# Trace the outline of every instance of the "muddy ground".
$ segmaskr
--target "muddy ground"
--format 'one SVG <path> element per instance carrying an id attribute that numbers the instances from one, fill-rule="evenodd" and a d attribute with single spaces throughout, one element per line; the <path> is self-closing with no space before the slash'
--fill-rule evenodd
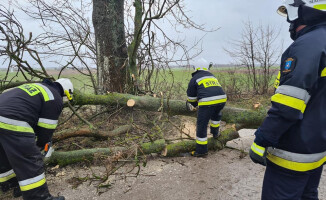
<path id="1" fill-rule="evenodd" d="M 264 173 L 264 167 L 253 163 L 247 155 L 243 154 L 243 151 L 247 152 L 253 139 L 254 130 L 240 130 L 240 138 L 227 144 L 228 148 L 218 152 L 212 152 L 211 150 L 206 158 L 181 157 L 173 158 L 163 158 L 156 155 L 149 156 L 146 168 L 142 166 L 137 178 L 136 175 L 137 169 L 132 169 L 131 164 L 127 164 L 116 172 L 115 175 L 110 177 L 104 185 L 109 185 L 109 188 L 103 188 L 97 189 L 98 181 L 91 181 L 89 179 L 76 185 L 76 177 L 93 177 L 92 172 L 100 176 L 103 175 L 105 168 L 92 166 L 90 171 L 89 167 L 78 166 L 61 168 L 53 168 L 47 175 L 47 179 L 51 193 L 54 195 L 61 195 L 65 196 L 67 200 L 113 200 L 130 199 L 135 200 L 152 199 L 163 200 L 167 199 L 172 200 L 182 200 L 180 199 L 193 200 L 205 199 L 212 200 L 243 200 L 260 199 L 262 182 Z M 326 199 L 326 172 L 324 171 L 319 189 L 320 193 L 320 199 Z M 124 173 L 131 170 L 131 172 Z"/>

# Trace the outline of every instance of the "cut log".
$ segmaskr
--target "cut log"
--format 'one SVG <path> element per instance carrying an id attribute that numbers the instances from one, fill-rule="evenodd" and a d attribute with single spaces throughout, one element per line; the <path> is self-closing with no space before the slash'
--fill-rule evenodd
<path id="1" fill-rule="evenodd" d="M 131 99 L 130 98 L 127 102 L 127 106 L 129 107 L 133 107 L 135 104 L 136 103 L 135 100 Z"/>
<path id="2" fill-rule="evenodd" d="M 61 152 L 55 151 L 50 158 L 45 160 L 47 164 L 64 166 L 84 161 L 91 161 L 98 156 L 107 156 L 112 155 L 117 152 L 125 152 L 129 149 L 122 147 L 115 147 L 113 148 L 105 148 L 87 149 L 65 152 Z M 161 140 L 157 140 L 152 143 L 143 143 L 139 154 L 143 154 L 160 153 L 164 156 L 172 157 L 173 156 L 178 156 L 182 153 L 189 152 L 195 150 L 196 144 L 195 140 L 186 140 L 179 142 L 171 144 L 166 144 L 166 140 L 162 139 Z M 235 129 L 231 128 L 221 132 L 221 136 L 217 139 L 209 138 L 208 143 L 208 150 L 221 150 L 225 146 L 226 142 L 235 139 L 239 137 L 238 133 Z"/>
<path id="3" fill-rule="evenodd" d="M 76 90 L 74 92 L 74 99 L 75 105 L 115 105 L 126 106 L 129 99 L 135 101 L 133 108 L 155 112 L 160 111 L 163 107 L 163 111 L 171 115 L 175 115 L 196 116 L 196 112 L 187 111 L 185 104 L 185 101 L 177 100 L 169 100 L 158 98 L 147 96 L 137 96 L 128 94 L 112 93 L 105 95 L 83 94 Z M 225 107 L 222 112 L 223 115 L 222 120 L 228 122 L 226 123 L 240 124 L 244 127 L 249 128 L 257 128 L 262 122 L 266 116 L 266 110 L 264 109 L 255 110 L 255 111 L 244 109 L 229 107 Z"/>
<path id="4" fill-rule="evenodd" d="M 94 137 L 96 138 L 105 140 L 109 138 L 110 137 L 114 137 L 124 133 L 128 132 L 132 126 L 130 125 L 123 125 L 111 131 L 99 131 L 88 127 L 78 128 L 74 128 L 66 130 L 60 131 L 61 132 L 56 132 L 53 134 L 52 141 L 55 142 L 73 137 Z"/>

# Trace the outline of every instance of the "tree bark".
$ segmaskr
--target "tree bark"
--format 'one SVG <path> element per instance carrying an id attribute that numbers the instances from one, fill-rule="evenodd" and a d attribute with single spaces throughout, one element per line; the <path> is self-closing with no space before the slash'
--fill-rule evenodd
<path id="1" fill-rule="evenodd" d="M 113 92 L 123 92 L 125 88 L 127 74 L 127 69 L 126 64 L 128 55 L 125 36 L 124 17 L 124 0 L 93 0 L 93 11 L 92 18 L 95 32 L 97 65 L 97 72 L 98 84 L 100 93 Z"/>
<path id="2" fill-rule="evenodd" d="M 119 135 L 125 133 L 130 130 L 131 126 L 132 125 L 123 125 L 111 131 L 100 131 L 92 129 L 88 127 L 78 128 L 74 128 L 57 132 L 54 133 L 52 139 L 53 142 L 56 142 L 73 137 L 94 137 L 96 138 L 105 140 L 111 137 L 114 137 Z"/>
<path id="3" fill-rule="evenodd" d="M 133 94 L 137 93 L 138 87 L 138 79 L 137 58 L 137 54 L 142 38 L 142 21 L 143 9 L 141 0 L 135 0 L 133 5 L 134 5 L 135 10 L 134 25 L 134 30 L 133 39 L 128 47 L 129 67 L 130 80 L 129 84 L 130 92 L 135 93 Z"/>
<path id="4" fill-rule="evenodd" d="M 108 156 L 112 155 L 117 152 L 125 153 L 129 149 L 122 147 L 115 147 L 113 148 L 105 148 L 87 149 L 65 152 L 54 152 L 50 158 L 45 160 L 46 164 L 64 166 L 80 162 L 87 161 L 91 162 L 95 158 L 98 156 Z M 196 146 L 196 142 L 193 140 L 186 140 L 179 142 L 171 144 L 166 144 L 165 139 L 160 139 L 162 140 L 157 140 L 152 143 L 144 143 L 140 146 L 141 150 L 137 151 L 143 154 L 160 153 L 164 156 L 171 157 L 176 156 L 180 156 L 180 153 L 184 153 L 189 152 L 195 150 Z M 239 137 L 238 133 L 235 129 L 231 128 L 221 132 L 221 136 L 217 140 L 212 138 L 208 138 L 208 150 L 221 150 L 225 146 L 226 142 L 235 139 Z"/>
<path id="5" fill-rule="evenodd" d="M 185 101 L 177 100 L 168 100 L 160 98 L 156 98 L 148 96 L 138 96 L 127 94 L 116 93 L 112 93 L 105 95 L 83 94 L 77 91 L 74 91 L 74 101 L 76 105 L 115 105 L 126 106 L 129 99 L 136 101 L 132 108 L 138 109 L 157 112 L 165 112 L 171 115 L 175 115 L 196 116 L 196 112 L 187 111 L 185 104 Z M 237 124 L 239 128 L 257 128 L 263 121 L 266 116 L 266 110 L 262 109 L 253 111 L 253 110 L 244 109 L 231 107 L 225 107 L 222 112 L 222 120 L 230 123 Z"/>

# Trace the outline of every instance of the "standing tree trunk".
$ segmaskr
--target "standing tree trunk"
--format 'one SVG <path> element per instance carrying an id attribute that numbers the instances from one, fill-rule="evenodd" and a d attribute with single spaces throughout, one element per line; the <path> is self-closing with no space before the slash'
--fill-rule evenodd
<path id="1" fill-rule="evenodd" d="M 124 24 L 124 0 L 93 0 L 93 11 L 92 18 L 95 31 L 97 64 L 98 89 L 100 93 L 111 92 L 124 92 L 127 74 L 127 60 L 128 56 L 126 44 Z"/>
<path id="2" fill-rule="evenodd" d="M 135 0 L 133 6 L 134 4 L 135 9 L 134 26 L 134 37 L 131 43 L 128 48 L 129 62 L 129 71 L 130 75 L 131 75 L 129 84 L 130 92 L 136 94 L 137 94 L 138 86 L 138 79 L 137 58 L 137 51 L 140 45 L 142 38 L 142 27 L 143 23 L 142 21 L 143 9 L 141 0 Z"/>

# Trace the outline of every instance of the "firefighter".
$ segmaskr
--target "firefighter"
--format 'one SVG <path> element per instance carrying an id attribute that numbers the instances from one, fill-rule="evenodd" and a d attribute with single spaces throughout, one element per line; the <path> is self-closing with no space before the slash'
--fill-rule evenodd
<path id="1" fill-rule="evenodd" d="M 216 78 L 213 74 L 209 72 L 209 68 L 205 67 L 194 67 L 195 71 L 192 75 L 192 78 L 189 83 L 187 91 L 187 97 L 186 106 L 188 110 L 192 111 L 196 110 L 197 105 L 198 107 L 197 119 L 196 140 L 196 151 L 191 152 L 191 156 L 200 157 L 208 155 L 207 140 L 207 127 L 210 120 L 211 120 L 210 127 L 210 131 L 214 138 L 217 138 L 219 135 L 219 131 L 220 121 L 222 116 L 221 111 L 225 105 L 227 98 L 221 86 Z"/>
<path id="2" fill-rule="evenodd" d="M 62 111 L 63 107 L 63 97 L 66 96 L 70 101 L 73 90 L 73 85 L 69 79 L 62 78 L 54 82 L 45 79 L 42 83 L 37 83 L 25 84 L 10 90 L 0 95 L 0 183 L 1 189 L 4 193 L 13 188 L 14 197 L 18 197 L 22 195 L 24 200 L 65 200 L 63 196 L 55 197 L 51 196 L 48 190 L 43 167 L 43 156 L 40 150 L 47 151 L 48 144 L 50 144 L 52 136 L 58 122 L 58 118 Z"/>
<path id="3" fill-rule="evenodd" d="M 322 171 L 323 165 L 326 160 L 326 87 L 326 6 L 325 1 L 312 0 L 286 0 L 283 5 L 279 7 L 278 12 L 287 17 L 287 20 L 290 24 L 290 36 L 294 41 L 283 54 L 281 58 L 280 74 L 275 86 L 277 87 L 275 93 L 271 98 L 272 106 L 268 111 L 268 115 L 260 127 L 255 133 L 255 140 L 251 147 L 249 154 L 252 160 L 256 163 L 267 165 L 263 182 L 262 199 L 289 199 L 293 200 L 300 199 L 318 199 L 318 187 Z"/>

